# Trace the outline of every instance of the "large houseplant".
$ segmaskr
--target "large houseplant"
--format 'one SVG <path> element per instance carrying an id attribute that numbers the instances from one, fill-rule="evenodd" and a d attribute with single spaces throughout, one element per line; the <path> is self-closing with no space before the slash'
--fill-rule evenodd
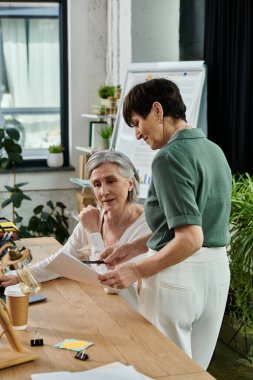
<path id="1" fill-rule="evenodd" d="M 243 325 L 246 330 L 253 328 L 253 177 L 246 173 L 233 176 L 232 197 L 232 204 L 230 221 L 231 239 L 229 250 L 228 252 L 229 256 L 231 273 L 231 280 L 228 307 L 230 315 L 238 327 Z M 248 348 L 248 356 L 253 356 Z"/>

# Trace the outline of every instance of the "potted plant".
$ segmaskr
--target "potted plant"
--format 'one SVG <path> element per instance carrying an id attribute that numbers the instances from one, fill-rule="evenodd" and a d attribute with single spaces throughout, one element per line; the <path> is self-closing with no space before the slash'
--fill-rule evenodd
<path id="1" fill-rule="evenodd" d="M 98 92 L 98 94 L 100 98 L 101 105 L 106 106 L 108 109 L 109 107 L 108 97 L 114 97 L 115 91 L 115 87 L 111 85 L 100 85 Z"/>
<path id="2" fill-rule="evenodd" d="M 47 163 L 49 167 L 61 167 L 63 164 L 63 154 L 64 148 L 61 144 L 59 145 L 53 145 L 49 146 L 48 151 Z"/>
<path id="3" fill-rule="evenodd" d="M 253 328 L 253 311 L 252 307 L 253 297 L 253 213 L 253 177 L 246 173 L 243 174 L 233 176 L 232 195 L 232 203 L 230 221 L 231 240 L 228 252 L 230 264 L 231 275 L 231 279 L 229 295 L 228 309 L 230 320 L 233 324 L 233 331 L 242 329 L 246 332 Z M 250 351 L 253 350 L 253 338 L 246 351 L 246 356 L 250 356 Z"/>
<path id="4" fill-rule="evenodd" d="M 103 126 L 99 132 L 98 132 L 101 138 L 101 148 L 104 149 L 109 149 L 110 143 L 110 139 L 112 135 L 113 130 L 111 126 L 107 125 L 105 126 Z"/>
<path id="5" fill-rule="evenodd" d="M 122 92 L 121 85 L 117 85 L 115 89 L 115 94 L 113 95 L 117 98 L 115 99 L 120 99 L 121 93 Z"/>
<path id="6" fill-rule="evenodd" d="M 110 96 L 114 96 L 115 92 L 115 87 L 111 85 L 100 85 L 98 92 L 100 98 L 105 99 L 106 99 Z"/>

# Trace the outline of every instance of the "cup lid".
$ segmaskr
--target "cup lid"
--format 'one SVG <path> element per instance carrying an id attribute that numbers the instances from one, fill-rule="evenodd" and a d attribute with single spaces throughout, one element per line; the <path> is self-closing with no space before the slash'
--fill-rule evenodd
<path id="1" fill-rule="evenodd" d="M 7 296 L 17 297 L 21 297 L 24 296 L 24 293 L 21 291 L 20 284 L 15 284 L 17 285 L 12 285 L 5 288 L 5 290 L 4 294 Z"/>

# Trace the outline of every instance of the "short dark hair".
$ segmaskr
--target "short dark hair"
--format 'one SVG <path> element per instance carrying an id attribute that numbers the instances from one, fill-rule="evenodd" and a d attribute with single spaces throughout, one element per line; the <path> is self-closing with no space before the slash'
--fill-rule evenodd
<path id="1" fill-rule="evenodd" d="M 182 99 L 178 86 L 173 82 L 167 79 L 161 78 L 148 80 L 140 84 L 135 85 L 128 93 L 124 100 L 123 107 L 123 116 L 126 123 L 130 126 L 132 126 L 131 119 L 134 112 L 145 119 L 150 113 L 153 103 L 157 101 L 163 106 L 164 116 L 170 116 L 176 119 L 182 119 L 186 122 L 186 107 Z"/>

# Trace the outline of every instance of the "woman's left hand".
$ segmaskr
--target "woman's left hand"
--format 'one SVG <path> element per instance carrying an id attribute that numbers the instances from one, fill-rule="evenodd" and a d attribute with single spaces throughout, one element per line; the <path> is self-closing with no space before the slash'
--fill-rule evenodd
<path id="1" fill-rule="evenodd" d="M 88 207 L 84 207 L 78 216 L 79 220 L 86 232 L 90 234 L 92 233 L 99 232 L 100 224 L 100 215 L 99 210 L 95 207 L 91 205 L 86 206 Z"/>
<path id="2" fill-rule="evenodd" d="M 126 288 L 141 278 L 140 273 L 139 273 L 135 263 L 126 263 L 118 266 L 113 270 L 107 273 L 99 275 L 98 278 L 102 284 L 113 288 L 114 287 L 118 289 L 121 289 Z"/>

